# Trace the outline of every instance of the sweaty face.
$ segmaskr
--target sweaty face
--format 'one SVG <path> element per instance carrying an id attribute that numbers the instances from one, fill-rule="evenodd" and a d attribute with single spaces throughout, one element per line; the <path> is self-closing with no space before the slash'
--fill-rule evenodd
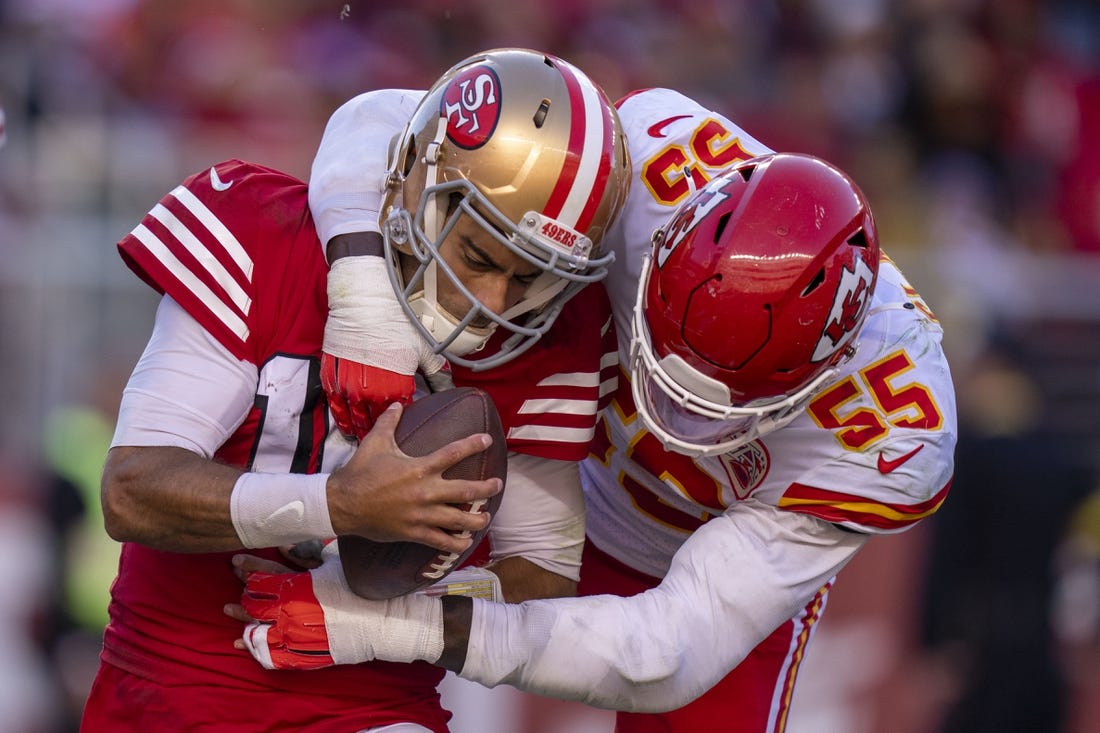
<path id="1" fill-rule="evenodd" d="M 453 229 L 446 235 L 439 248 L 440 255 L 469 292 L 487 309 L 499 315 L 518 303 L 543 270 L 526 261 L 499 242 L 469 216 L 461 215 Z M 436 287 L 439 306 L 457 320 L 461 320 L 473 306 L 470 300 L 449 277 L 441 276 Z M 471 325 L 480 328 L 490 325 L 489 319 L 483 316 L 477 318 Z"/>

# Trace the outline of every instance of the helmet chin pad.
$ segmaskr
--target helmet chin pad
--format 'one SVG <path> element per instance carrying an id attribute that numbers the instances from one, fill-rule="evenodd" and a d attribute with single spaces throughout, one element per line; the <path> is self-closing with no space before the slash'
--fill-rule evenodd
<path id="1" fill-rule="evenodd" d="M 486 327 L 481 328 L 470 325 L 463 325 L 462 320 L 455 317 L 440 306 L 434 296 L 430 298 L 426 296 L 425 290 L 420 290 L 411 296 L 407 302 L 410 309 L 422 326 L 439 346 L 437 350 L 444 351 L 449 355 L 461 357 L 481 350 L 495 331 L 498 324 L 492 322 Z M 427 268 L 434 269 L 435 265 L 433 261 Z"/>

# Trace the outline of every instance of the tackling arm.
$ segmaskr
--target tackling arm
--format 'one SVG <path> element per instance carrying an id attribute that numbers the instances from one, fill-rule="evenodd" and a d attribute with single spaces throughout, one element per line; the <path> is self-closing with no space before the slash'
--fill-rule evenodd
<path id="1" fill-rule="evenodd" d="M 379 220 L 387 168 L 387 153 L 392 139 L 402 131 L 423 93 L 392 89 L 364 93 L 343 104 L 330 118 L 313 163 L 309 186 L 309 202 L 319 236 L 331 267 L 327 284 L 330 312 L 325 329 L 322 360 L 322 381 L 337 425 L 343 433 L 362 439 L 383 410 L 392 402 L 410 403 L 415 390 L 413 375 L 419 367 L 435 391 L 451 386 L 445 358 L 433 353 L 401 308 L 386 271 Z"/>
<path id="2" fill-rule="evenodd" d="M 270 575 L 255 558 L 239 557 L 238 572 L 247 585 L 240 606 L 230 604 L 226 613 L 247 625 L 238 644 L 268 668 L 314 668 L 373 660 L 433 662 L 487 686 L 506 684 L 549 697 L 581 701 L 592 706 L 638 712 L 672 710 L 695 699 L 743 660 L 753 648 L 793 615 L 850 560 L 867 538 L 808 516 L 784 511 L 750 500 L 707 523 L 685 542 L 659 587 L 631 597 L 599 596 L 535 600 L 516 605 L 456 597 L 432 598 L 413 594 L 381 602 L 358 598 L 348 588 L 335 556 L 310 573 Z"/>
<path id="3" fill-rule="evenodd" d="M 490 686 L 504 683 L 546 696 L 576 700 L 599 707 L 633 711 L 671 710 L 696 698 L 739 663 L 767 635 L 803 607 L 816 591 L 842 568 L 865 541 L 865 536 L 843 531 L 824 522 L 749 501 L 706 524 L 683 544 L 661 586 L 633 597 L 597 596 L 511 605 L 449 599 L 444 606 L 445 647 L 439 663 L 459 672 L 463 677 Z"/>

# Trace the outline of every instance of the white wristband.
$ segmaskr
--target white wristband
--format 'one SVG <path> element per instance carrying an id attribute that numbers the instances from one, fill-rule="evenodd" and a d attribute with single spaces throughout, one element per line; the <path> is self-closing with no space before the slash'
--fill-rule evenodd
<path id="1" fill-rule="evenodd" d="M 245 548 L 261 548 L 287 545 L 312 539 L 326 539 L 335 536 L 327 504 L 326 486 L 329 474 L 294 474 L 244 473 L 238 478 L 231 495 L 231 518 L 239 539 Z"/>

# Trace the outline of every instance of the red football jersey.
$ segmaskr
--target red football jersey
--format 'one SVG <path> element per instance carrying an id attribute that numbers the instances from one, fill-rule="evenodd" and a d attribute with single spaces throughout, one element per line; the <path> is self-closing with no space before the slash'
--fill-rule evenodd
<path id="1" fill-rule="evenodd" d="M 333 468 L 332 447 L 341 441 L 329 416 L 318 372 L 326 313 L 326 265 L 309 211 L 306 184 L 280 172 L 240 161 L 227 161 L 192 177 L 164 197 L 118 245 L 127 265 L 159 292 L 168 294 L 234 355 L 257 366 L 260 376 L 252 409 L 215 457 L 246 469 L 312 473 Z M 265 671 L 246 653 L 232 648 L 241 626 L 222 614 L 223 605 L 238 598 L 242 587 L 230 569 L 230 554 L 174 554 L 127 542 L 123 547 L 119 577 L 114 583 L 103 659 L 134 674 L 161 682 L 280 690 L 306 695 L 359 695 L 365 710 L 378 710 L 377 725 L 395 720 L 385 711 L 423 702 L 443 674 L 426 664 L 402 665 L 375 663 L 305 672 Z M 456 368 L 455 384 L 473 384 L 487 391 L 498 406 L 511 450 L 554 459 L 579 460 L 586 454 L 599 411 L 614 390 L 616 370 L 615 338 L 604 288 L 593 285 L 568 303 L 551 332 L 526 354 L 501 367 L 477 374 Z"/>

